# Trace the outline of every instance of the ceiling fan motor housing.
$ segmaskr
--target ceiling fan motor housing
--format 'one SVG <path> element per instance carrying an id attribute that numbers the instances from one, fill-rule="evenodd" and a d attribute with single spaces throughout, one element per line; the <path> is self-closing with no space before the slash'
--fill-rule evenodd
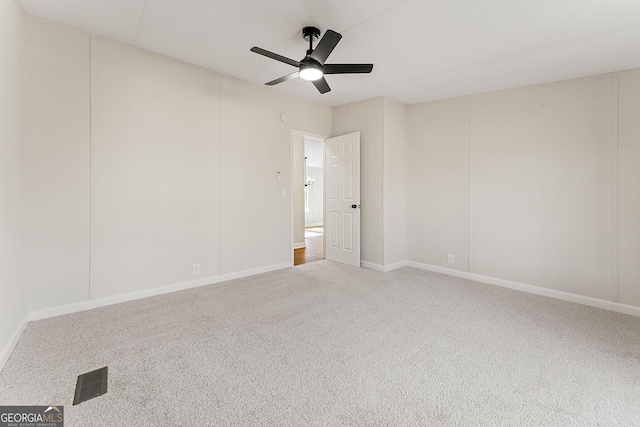
<path id="1" fill-rule="evenodd" d="M 303 39 L 308 42 L 311 41 L 318 39 L 320 35 L 320 30 L 315 27 L 309 26 L 303 28 L 302 33 Z"/>

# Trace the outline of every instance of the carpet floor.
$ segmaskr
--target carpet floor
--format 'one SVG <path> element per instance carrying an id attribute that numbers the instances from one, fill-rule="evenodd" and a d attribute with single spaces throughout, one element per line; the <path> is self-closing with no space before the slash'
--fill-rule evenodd
<path id="1" fill-rule="evenodd" d="M 0 376 L 0 405 L 64 405 L 66 426 L 316 425 L 539 426 L 640 426 L 640 318 L 624 315 L 406 267 L 385 274 L 322 261 L 261 275 L 29 323 Z M 72 407 L 77 375 L 105 366 L 109 369 L 108 393 Z"/>

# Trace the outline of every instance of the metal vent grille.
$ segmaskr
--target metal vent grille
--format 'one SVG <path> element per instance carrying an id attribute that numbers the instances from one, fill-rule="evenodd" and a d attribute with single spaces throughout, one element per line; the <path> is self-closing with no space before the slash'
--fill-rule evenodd
<path id="1" fill-rule="evenodd" d="M 107 382 L 108 368 L 104 366 L 103 368 L 87 373 L 78 376 L 76 386 L 73 405 L 76 405 L 83 402 L 106 393 L 107 391 Z"/>

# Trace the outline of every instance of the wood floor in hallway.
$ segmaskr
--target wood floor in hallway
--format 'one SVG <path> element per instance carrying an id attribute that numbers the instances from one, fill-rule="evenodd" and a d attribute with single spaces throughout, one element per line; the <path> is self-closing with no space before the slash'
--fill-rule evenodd
<path id="1" fill-rule="evenodd" d="M 294 249 L 294 266 L 324 259 L 323 248 L 323 226 L 311 227 L 305 229 L 305 241 L 306 247 L 302 248 Z"/>

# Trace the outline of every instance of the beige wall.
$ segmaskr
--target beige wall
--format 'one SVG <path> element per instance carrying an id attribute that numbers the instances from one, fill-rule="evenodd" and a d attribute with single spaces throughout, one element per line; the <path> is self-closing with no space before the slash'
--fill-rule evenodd
<path id="1" fill-rule="evenodd" d="M 35 310 L 255 269 L 289 264 L 291 257 L 291 129 L 334 136 L 357 131 L 361 133 L 362 261 L 386 267 L 404 259 L 634 305 L 640 305 L 639 157 L 640 153 L 640 70 L 405 107 L 384 97 L 332 108 L 72 30 L 34 18 L 26 17 L 24 119 L 24 214 L 22 209 L 21 60 L 22 14 L 13 2 L 4 2 L 0 51 L 3 93 L 10 94 L 0 100 L 2 127 L 1 281 L 3 300 L 0 342 L 7 343 L 27 310 Z M 24 286 L 22 275 L 23 220 L 24 224 Z M 193 263 L 200 264 L 200 275 L 192 275 Z M 455 264 L 447 264 L 448 253 L 455 254 Z M 279 119 L 284 112 L 291 118 L 287 123 Z"/>
<path id="2" fill-rule="evenodd" d="M 634 71 L 499 92 L 408 107 L 409 150 L 408 155 L 409 183 L 408 236 L 409 260 L 586 296 L 636 305 L 640 303 L 638 264 L 638 166 L 639 134 L 637 120 L 640 104 L 638 93 L 639 71 Z M 455 253 L 456 265 L 447 265 L 447 253 Z M 616 266 L 618 242 L 620 246 L 619 270 Z M 616 124 L 620 127 L 620 139 L 616 138 Z M 620 287 L 615 279 L 620 272 Z"/>
<path id="3" fill-rule="evenodd" d="M 26 216 L 29 244 L 25 264 L 29 271 L 30 309 L 44 309 L 68 303 L 119 295 L 196 280 L 215 279 L 221 275 L 288 265 L 291 258 L 291 128 L 325 136 L 330 133 L 331 108 L 140 50 L 90 36 L 35 18 L 27 18 L 27 47 L 31 53 L 25 73 L 30 83 L 25 112 L 29 127 L 26 201 L 38 211 Z M 200 275 L 192 275 L 192 264 L 200 264 Z M 284 112 L 291 118 L 286 124 L 280 118 Z M 38 263 L 50 267 L 36 272 Z"/>
<path id="4" fill-rule="evenodd" d="M 617 176 L 618 186 L 618 203 L 616 212 L 618 219 L 617 238 L 618 244 L 618 297 L 619 301 L 640 307 L 640 69 L 620 74 L 618 81 L 618 154 L 617 158 L 618 172 Z"/>
<path id="5" fill-rule="evenodd" d="M 383 234 L 384 266 L 406 261 L 407 231 L 407 198 L 406 194 L 407 186 L 407 159 L 406 106 L 389 98 L 384 98 L 383 163 Z"/>
<path id="6" fill-rule="evenodd" d="M 612 105 L 613 95 L 611 78 L 605 77 L 575 82 L 570 82 L 485 95 L 471 100 L 471 207 L 470 270 L 475 273 L 603 299 L 611 298 L 612 263 Z"/>
<path id="7" fill-rule="evenodd" d="M 25 194 L 25 258 L 28 263 L 24 271 L 27 290 L 27 309 L 31 310 L 83 301 L 89 298 L 90 211 L 90 38 L 75 31 L 40 24 L 37 20 L 28 17 L 25 21 L 26 31 L 24 63 L 25 67 L 25 168 L 24 172 Z"/>
<path id="8" fill-rule="evenodd" d="M 469 99 L 458 99 L 439 102 L 413 105 L 408 107 L 408 155 L 407 159 L 408 179 L 407 227 L 410 231 L 408 238 L 408 259 L 420 263 L 468 271 L 469 212 Z M 448 264 L 447 254 L 454 254 L 454 264 Z"/>
<path id="9" fill-rule="evenodd" d="M 372 264 L 383 265 L 383 136 L 384 98 L 377 98 L 341 106 L 332 108 L 332 137 L 354 132 L 360 132 L 361 178 L 361 260 Z"/>
<path id="10" fill-rule="evenodd" d="M 200 264 L 200 278 L 220 275 L 220 77 L 208 71 L 140 52 L 111 42 L 92 40 L 91 59 L 91 299 L 104 297 L 194 280 L 192 265 Z"/>
<path id="11" fill-rule="evenodd" d="M 384 97 L 333 107 L 332 112 L 332 135 L 336 136 L 353 132 L 360 132 L 361 159 L 361 260 L 367 265 L 378 268 L 406 260 L 406 106 Z"/>
<path id="12" fill-rule="evenodd" d="M 293 117 L 293 98 L 273 90 L 224 76 L 221 87 L 221 144 L 222 175 L 221 200 L 222 206 L 221 273 L 226 274 L 276 264 L 291 263 L 291 140 L 290 131 L 292 122 L 284 123 L 280 120 L 280 114 L 287 113 Z M 281 198 L 281 189 L 287 189 L 287 197 Z M 281 171 L 281 181 L 276 181 L 276 172 Z"/>
<path id="13" fill-rule="evenodd" d="M 22 102 L 22 68 L 24 20 L 21 10 L 13 0 L 0 1 L 0 95 L 0 161 L 0 369 L 2 368 L 17 332 L 25 317 L 25 290 L 22 271 L 23 249 L 23 185 L 22 181 L 23 167 Z"/>

